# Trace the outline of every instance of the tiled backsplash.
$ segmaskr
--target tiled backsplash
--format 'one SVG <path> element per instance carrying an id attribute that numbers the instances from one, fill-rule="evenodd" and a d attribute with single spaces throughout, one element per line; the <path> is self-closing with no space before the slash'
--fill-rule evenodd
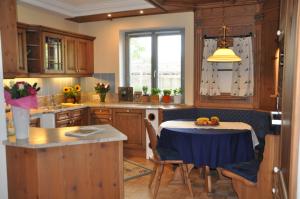
<path id="1" fill-rule="evenodd" d="M 94 87 L 98 82 L 109 83 L 110 85 L 110 93 L 114 93 L 115 91 L 115 74 L 113 73 L 96 73 L 92 76 L 94 77 L 88 77 L 80 78 L 80 84 L 84 92 L 96 92 L 94 91 Z"/>
<path id="2" fill-rule="evenodd" d="M 3 81 L 4 85 L 10 85 L 10 82 L 25 81 L 31 84 L 36 82 L 41 89 L 38 93 L 38 98 L 39 106 L 45 106 L 49 105 L 50 101 L 50 96 L 53 95 L 55 96 L 55 102 L 59 103 L 63 102 L 63 88 L 67 86 L 73 86 L 77 84 L 81 84 L 81 96 L 82 102 L 89 101 L 99 101 L 98 97 L 94 91 L 94 87 L 97 82 L 109 83 L 111 87 L 109 94 L 107 96 L 107 101 L 111 102 L 117 100 L 115 92 L 115 73 L 96 73 L 93 77 L 73 78 L 69 77 L 55 78 L 26 78 L 6 79 Z"/>

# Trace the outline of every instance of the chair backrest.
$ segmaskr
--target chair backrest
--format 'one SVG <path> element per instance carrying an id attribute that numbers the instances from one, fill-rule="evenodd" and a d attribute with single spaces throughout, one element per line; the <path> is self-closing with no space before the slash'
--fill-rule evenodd
<path id="1" fill-rule="evenodd" d="M 159 153 L 158 155 L 157 149 L 156 151 L 158 141 L 157 136 L 155 132 L 155 130 L 152 125 L 148 120 L 148 119 L 145 118 L 144 120 L 148 136 L 149 136 L 150 143 L 150 147 L 152 150 L 154 157 L 154 159 L 159 160 L 160 160 Z"/>

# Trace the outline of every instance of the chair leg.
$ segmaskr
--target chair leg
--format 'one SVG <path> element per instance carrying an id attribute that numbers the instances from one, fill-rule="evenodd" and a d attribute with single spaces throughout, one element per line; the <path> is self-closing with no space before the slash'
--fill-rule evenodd
<path id="1" fill-rule="evenodd" d="M 158 174 L 157 174 L 155 186 L 153 199 L 156 199 L 159 188 L 161 182 L 161 178 L 163 173 L 164 168 L 164 164 L 161 164 L 158 169 Z"/>
<path id="2" fill-rule="evenodd" d="M 183 166 L 183 167 L 185 179 L 186 182 L 190 193 L 193 198 L 193 193 L 191 183 L 189 177 L 188 171 L 188 167 L 185 163 Z"/>
<path id="3" fill-rule="evenodd" d="M 186 180 L 184 172 L 183 164 L 179 164 L 181 175 L 183 183 L 186 184 L 187 183 Z"/>
<path id="4" fill-rule="evenodd" d="M 150 180 L 148 186 L 150 189 L 152 184 L 152 183 L 156 175 L 157 171 L 157 169 L 158 165 L 156 163 L 153 168 L 153 173 L 151 175 Z"/>

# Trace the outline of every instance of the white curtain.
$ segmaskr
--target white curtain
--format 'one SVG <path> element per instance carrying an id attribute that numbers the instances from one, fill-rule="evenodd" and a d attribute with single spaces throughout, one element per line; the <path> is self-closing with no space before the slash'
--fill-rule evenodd
<path id="1" fill-rule="evenodd" d="M 237 62 L 233 64 L 232 75 L 232 82 L 231 95 L 234 96 L 253 96 L 254 86 L 254 69 L 253 56 L 252 41 L 251 37 L 246 37 L 242 38 L 234 38 L 233 41 L 233 49 L 236 54 L 241 57 L 242 61 L 241 62 Z"/>
<path id="2" fill-rule="evenodd" d="M 220 95 L 219 80 L 217 65 L 217 63 L 213 62 L 209 62 L 208 63 L 207 58 L 214 53 L 217 48 L 217 40 L 215 39 L 205 39 L 204 42 L 203 54 L 202 63 L 201 82 L 200 83 L 200 95 L 214 96 L 219 95 Z"/>

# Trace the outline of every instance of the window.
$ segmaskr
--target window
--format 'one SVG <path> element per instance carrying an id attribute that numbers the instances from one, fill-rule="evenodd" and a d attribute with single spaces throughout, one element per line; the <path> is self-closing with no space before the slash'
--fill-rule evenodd
<path id="1" fill-rule="evenodd" d="M 156 31 L 136 32 L 126 33 L 126 57 L 125 80 L 127 86 L 132 86 L 135 91 L 141 91 L 143 86 L 148 86 L 149 89 L 155 87 L 162 89 L 160 90 L 167 89 L 184 88 L 184 31 L 176 29 L 177 30 L 162 30 Z"/>

